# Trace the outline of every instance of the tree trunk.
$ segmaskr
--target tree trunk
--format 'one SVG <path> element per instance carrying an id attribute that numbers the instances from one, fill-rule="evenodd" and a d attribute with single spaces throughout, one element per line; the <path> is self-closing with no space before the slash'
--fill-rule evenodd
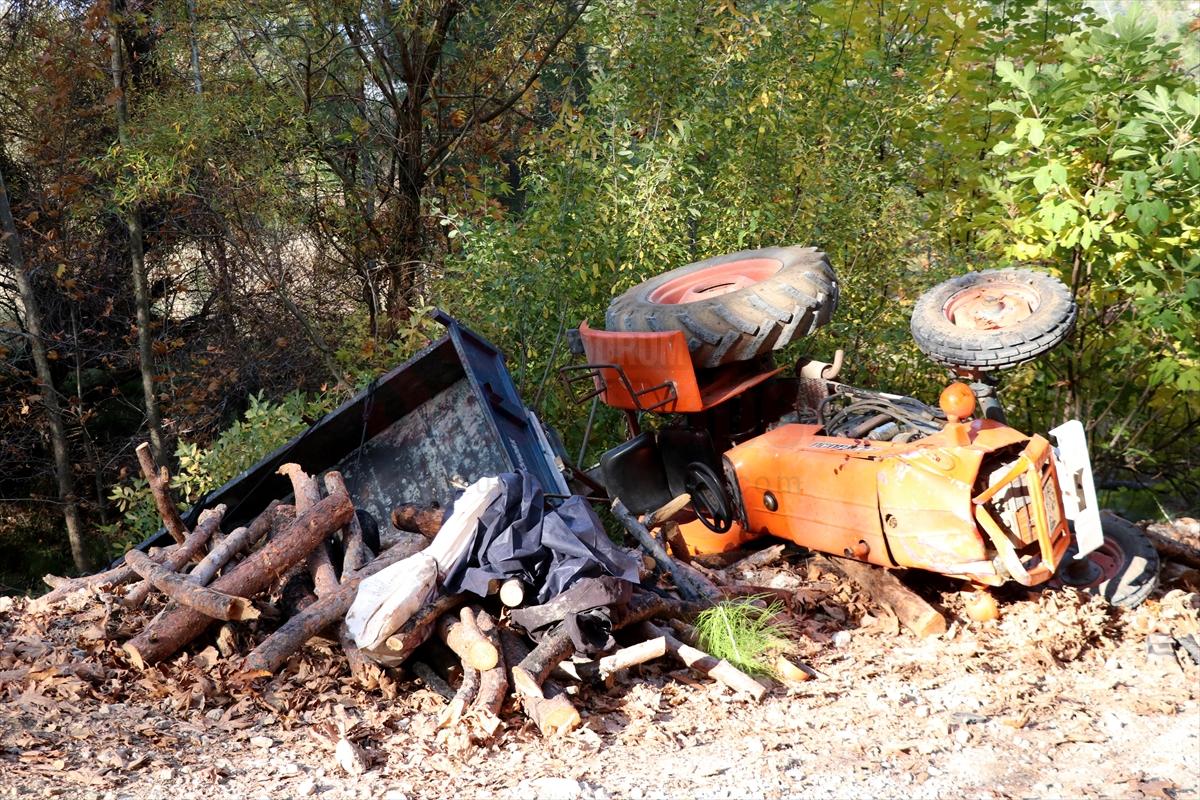
<path id="1" fill-rule="evenodd" d="M 135 204 L 126 212 L 126 223 L 129 234 L 130 258 L 137 324 L 139 359 L 145 409 L 153 457 L 156 464 L 166 464 L 165 443 L 154 380 L 154 366 L 150 300 L 144 261 L 144 237 L 140 213 Z M 124 10 L 123 3 L 116 2 L 113 7 L 109 30 L 112 78 L 116 100 L 115 111 L 119 141 L 123 148 L 130 148 L 128 109 L 125 91 L 126 68 L 121 31 L 120 15 Z"/>
<path id="2" fill-rule="evenodd" d="M 87 572 L 92 565 L 84 546 L 81 521 L 74 485 L 67 438 L 61 409 L 51 373 L 45 344 L 42 338 L 39 308 L 33 286 L 25 272 L 23 250 L 11 209 L 2 173 L 0 173 L 0 239 L 5 241 L 25 313 L 25 326 L 28 332 L 42 399 L 48 420 L 59 500 L 62 504 L 68 539 L 75 568 L 81 572 Z M 0 148 L 5 146 L 0 140 Z"/>

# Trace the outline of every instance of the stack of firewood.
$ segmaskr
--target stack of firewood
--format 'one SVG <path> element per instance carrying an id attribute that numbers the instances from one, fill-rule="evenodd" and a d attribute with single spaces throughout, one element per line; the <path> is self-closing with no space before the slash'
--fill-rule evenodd
<path id="1" fill-rule="evenodd" d="M 340 473 L 329 471 L 319 481 L 292 463 L 279 469 L 292 481 L 293 503 L 276 501 L 247 525 L 222 534 L 223 505 L 203 512 L 192 531 L 184 525 L 170 492 L 168 471 L 155 465 L 145 444 L 137 455 L 173 544 L 150 552 L 128 551 L 121 566 L 79 579 L 46 578 L 54 590 L 35 601 L 43 609 L 81 589 L 102 590 L 130 610 L 151 609 L 161 595 L 166 603 L 121 647 L 131 665 L 142 670 L 176 655 L 200 639 L 214 638 L 227 666 L 247 683 L 281 674 L 291 657 L 315 636 L 340 643 L 353 676 L 368 688 L 377 684 L 380 666 L 358 650 L 344 623 L 361 580 L 421 550 L 440 525 L 440 514 L 427 509 L 401 508 L 392 513 L 393 524 L 414 532 L 413 538 L 373 552 Z M 718 598 L 702 575 L 667 555 L 649 530 L 671 515 L 636 519 L 616 503 L 618 516 L 674 579 L 676 593 L 635 587 L 630 602 L 612 609 L 612 626 L 629 645 L 595 659 L 574 659 L 574 644 L 565 632 L 551 633 L 535 643 L 508 622 L 506 610 L 536 593 L 512 580 L 495 586 L 496 597 L 437 594 L 386 640 L 386 664 L 403 666 L 448 700 L 440 720 L 442 727 L 467 726 L 473 739 L 485 739 L 499 730 L 504 709 L 519 709 L 546 735 L 570 730 L 581 724 L 570 684 L 604 683 L 621 670 L 667 655 L 757 701 L 768 692 L 765 684 L 696 648 L 685 621 Z M 458 662 L 431 666 L 435 659 L 412 659 L 414 652 L 433 637 L 443 642 Z M 237 641 L 258 642 L 246 653 Z"/>

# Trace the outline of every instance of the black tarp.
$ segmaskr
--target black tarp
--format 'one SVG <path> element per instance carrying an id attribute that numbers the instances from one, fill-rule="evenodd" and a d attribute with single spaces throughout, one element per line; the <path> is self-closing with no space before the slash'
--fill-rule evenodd
<path id="1" fill-rule="evenodd" d="M 560 594 L 580 579 L 609 575 L 634 583 L 638 581 L 639 557 L 618 547 L 608 538 L 598 517 L 584 498 L 573 495 L 556 508 L 547 510 L 541 488 L 530 474 L 522 472 L 501 474 L 502 494 L 486 510 L 480 519 L 475 539 L 463 555 L 442 577 L 444 592 L 451 594 L 469 591 L 481 596 L 487 596 L 489 580 L 517 578 L 536 593 L 536 602 L 544 603 Z"/>

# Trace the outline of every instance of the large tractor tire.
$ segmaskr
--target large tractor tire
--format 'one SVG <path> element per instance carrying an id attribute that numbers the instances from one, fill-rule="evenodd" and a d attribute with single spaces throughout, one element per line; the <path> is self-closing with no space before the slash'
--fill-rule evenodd
<path id="1" fill-rule="evenodd" d="M 607 310 L 606 324 L 609 331 L 656 332 L 678 330 L 685 334 L 694 363 L 701 369 L 751 359 L 768 353 L 810 333 L 829 321 L 837 306 L 839 291 L 836 276 L 825 254 L 813 247 L 776 247 L 734 253 L 683 266 L 646 281 L 614 299 Z"/>
<path id="2" fill-rule="evenodd" d="M 943 282 L 921 295 L 912 312 L 911 332 L 919 348 L 933 360 L 950 367 L 978 372 L 989 372 L 1025 363 L 1050 350 L 1064 340 L 1073 328 L 1077 315 L 1077 307 L 1067 287 L 1059 280 L 1045 273 L 1013 268 L 972 273 Z"/>

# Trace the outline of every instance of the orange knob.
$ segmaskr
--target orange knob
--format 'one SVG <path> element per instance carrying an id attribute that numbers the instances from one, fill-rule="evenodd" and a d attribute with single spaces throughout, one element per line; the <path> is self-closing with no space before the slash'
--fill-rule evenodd
<path id="1" fill-rule="evenodd" d="M 971 416 L 975 410 L 976 400 L 974 393 L 967 385 L 960 382 L 955 382 L 948 385 L 941 393 L 939 400 L 939 406 L 946 415 L 950 422 L 957 422 Z"/>

